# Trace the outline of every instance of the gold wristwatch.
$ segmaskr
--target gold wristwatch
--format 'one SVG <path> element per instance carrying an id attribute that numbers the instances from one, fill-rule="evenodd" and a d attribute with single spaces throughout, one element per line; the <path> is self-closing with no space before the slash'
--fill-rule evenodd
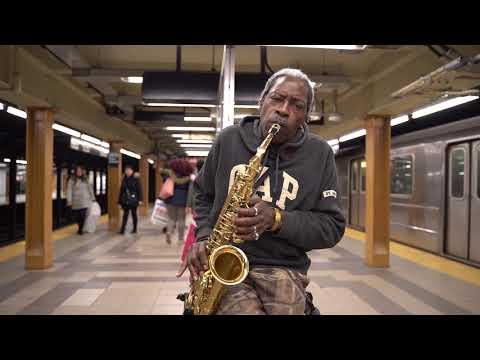
<path id="1" fill-rule="evenodd" d="M 276 208 L 274 208 L 275 215 L 274 222 L 274 223 L 269 231 L 274 232 L 278 231 L 281 225 L 281 220 L 282 218 L 280 210 Z"/>

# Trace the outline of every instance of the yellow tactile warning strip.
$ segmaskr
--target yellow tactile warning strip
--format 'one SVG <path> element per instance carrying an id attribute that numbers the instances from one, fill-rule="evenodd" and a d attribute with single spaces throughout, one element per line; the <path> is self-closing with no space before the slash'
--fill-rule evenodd
<path id="1" fill-rule="evenodd" d="M 470 266 L 433 254 L 392 241 L 390 243 L 390 250 L 392 254 L 413 262 L 417 264 L 439 272 L 444 273 L 450 276 L 478 286 L 480 286 L 480 269 Z M 364 241 L 365 239 L 365 233 L 348 228 L 345 230 L 345 235 L 351 238 Z"/>
<path id="2" fill-rule="evenodd" d="M 25 252 L 25 241 L 21 240 L 13 244 L 0 248 L 0 262 L 6 261 Z M 75 234 L 78 228 L 76 224 L 73 224 L 54 231 L 53 234 L 53 241 L 61 240 L 67 237 Z M 108 215 L 106 214 L 101 217 L 97 223 L 97 225 L 106 223 L 108 220 Z"/>

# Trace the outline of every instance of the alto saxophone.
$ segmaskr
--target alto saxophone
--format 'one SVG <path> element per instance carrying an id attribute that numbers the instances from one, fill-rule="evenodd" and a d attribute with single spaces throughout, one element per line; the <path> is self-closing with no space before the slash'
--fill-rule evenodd
<path id="1" fill-rule="evenodd" d="M 273 138 L 280 131 L 280 125 L 273 124 L 264 140 L 258 148 L 256 154 L 249 160 L 249 164 L 237 172 L 233 183 L 228 193 L 227 198 L 215 225 L 207 241 L 206 249 L 208 260 L 208 270 L 191 284 L 189 292 L 185 299 L 185 309 L 196 315 L 206 315 L 213 314 L 226 290 L 226 286 L 236 285 L 244 281 L 249 272 L 249 262 L 244 252 L 230 242 L 240 243 L 243 241 L 235 234 L 233 222 L 236 208 L 246 208 L 253 193 L 254 184 L 262 169 L 262 159 Z"/>

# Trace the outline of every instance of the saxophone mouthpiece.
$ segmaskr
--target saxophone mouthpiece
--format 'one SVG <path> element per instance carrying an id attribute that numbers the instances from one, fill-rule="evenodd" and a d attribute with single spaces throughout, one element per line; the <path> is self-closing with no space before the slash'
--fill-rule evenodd
<path id="1" fill-rule="evenodd" d="M 273 134 L 274 135 L 276 135 L 280 130 L 281 126 L 278 124 L 273 124 L 270 130 Z"/>

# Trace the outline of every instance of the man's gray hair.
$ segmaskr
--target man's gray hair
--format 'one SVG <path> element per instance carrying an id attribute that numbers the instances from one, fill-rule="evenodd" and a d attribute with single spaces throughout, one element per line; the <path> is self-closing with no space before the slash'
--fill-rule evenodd
<path id="1" fill-rule="evenodd" d="M 277 80 L 282 77 L 290 77 L 295 78 L 301 80 L 305 83 L 307 91 L 307 99 L 306 120 L 309 121 L 309 116 L 313 109 L 314 105 L 314 84 L 308 77 L 308 76 L 299 69 L 285 68 L 278 71 L 271 76 L 268 80 L 263 91 L 262 91 L 259 102 L 260 106 L 262 105 L 266 97 Z"/>

